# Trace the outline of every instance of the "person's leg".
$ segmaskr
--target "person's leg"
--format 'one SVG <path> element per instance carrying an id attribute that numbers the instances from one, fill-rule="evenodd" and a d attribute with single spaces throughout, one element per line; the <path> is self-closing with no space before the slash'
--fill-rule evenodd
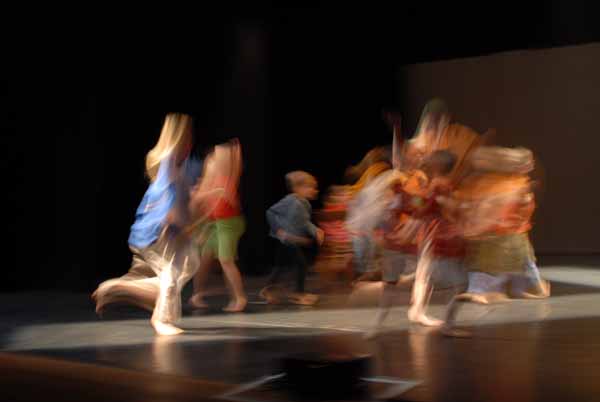
<path id="1" fill-rule="evenodd" d="M 536 262 L 535 252 L 531 243 L 528 235 L 523 235 L 523 240 L 521 240 L 527 244 L 527 255 L 525 259 L 524 270 L 525 276 L 528 280 L 529 286 L 522 291 L 522 297 L 531 298 L 545 298 L 550 296 L 550 283 L 542 278 Z"/>
<path id="2" fill-rule="evenodd" d="M 365 334 L 365 338 L 370 339 L 376 337 L 379 333 L 384 322 L 393 306 L 395 300 L 397 299 L 399 287 L 395 284 L 384 281 L 380 296 L 378 310 L 373 324 L 370 330 Z"/>
<path id="3" fill-rule="evenodd" d="M 365 281 L 371 281 L 376 280 L 381 277 L 381 271 L 378 266 L 377 259 L 378 255 L 377 250 L 377 246 L 372 237 L 373 236 L 362 235 L 354 237 L 353 241 L 354 257 L 353 259 L 355 264 L 353 284 Z"/>
<path id="4" fill-rule="evenodd" d="M 168 261 L 163 267 L 159 275 L 160 281 L 160 289 L 158 299 L 152 317 L 151 322 L 156 332 L 160 335 L 175 335 L 184 331 L 174 325 L 181 319 L 181 291 L 184 283 L 181 279 L 193 269 L 189 265 L 194 263 L 193 253 L 194 251 L 188 239 L 178 236 L 174 234 L 171 240 L 173 250 Z M 188 280 L 191 275 L 187 275 Z"/>
<path id="5" fill-rule="evenodd" d="M 193 280 L 200 267 L 200 262 L 201 258 L 199 254 L 199 250 L 195 244 L 190 243 L 188 254 L 188 259 L 184 265 L 181 273 L 178 279 L 178 287 L 180 290 L 182 292 L 187 283 Z"/>
<path id="6" fill-rule="evenodd" d="M 207 238 L 202 244 L 197 244 L 196 247 L 198 247 L 200 255 L 198 266 L 193 277 L 193 293 L 188 302 L 189 305 L 194 308 L 205 308 L 207 305 L 204 300 L 204 294 L 205 288 L 217 251 L 218 243 L 216 225 L 213 223 L 206 226 L 203 233 L 199 235 Z"/>
<path id="7" fill-rule="evenodd" d="M 412 305 L 408 311 L 408 317 L 410 321 L 418 323 L 425 326 L 439 326 L 443 324 L 443 321 L 427 316 L 426 311 L 433 288 L 431 281 L 432 270 L 434 269 L 434 258 L 432 252 L 432 244 L 431 240 L 426 240 L 423 248 L 418 259 L 412 293 Z"/>
<path id="8" fill-rule="evenodd" d="M 470 299 L 470 300 L 479 304 L 490 304 L 498 302 L 502 302 L 508 300 L 507 293 L 507 285 L 510 281 L 510 274 L 490 274 L 485 272 L 473 271 L 468 274 L 469 281 L 466 293 L 461 296 Z"/>
<path id="9" fill-rule="evenodd" d="M 476 271 L 468 273 L 468 285 L 465 293 L 460 293 L 453 297 L 447 308 L 446 321 L 442 329 L 442 334 L 452 337 L 471 337 L 470 332 L 460 329 L 456 327 L 456 318 L 459 311 L 465 303 L 472 302 L 483 306 L 487 309 L 490 304 L 505 301 L 507 297 L 503 297 L 506 284 L 510 279 L 510 275 L 504 274 L 491 275 L 486 273 Z"/>
<path id="10" fill-rule="evenodd" d="M 294 264 L 296 269 L 296 274 L 295 291 L 299 293 L 305 293 L 305 284 L 307 271 L 308 267 L 308 263 L 304 254 L 303 250 L 299 247 L 293 247 L 292 251 L 294 260 Z"/>
<path id="11" fill-rule="evenodd" d="M 542 278 L 541 277 L 538 266 L 534 260 L 529 261 L 529 266 L 535 276 L 535 281 L 534 287 L 535 291 L 534 295 L 539 298 L 548 298 L 551 294 L 551 286 L 549 281 Z"/>
<path id="12" fill-rule="evenodd" d="M 392 250 L 383 250 L 382 261 L 382 279 L 383 285 L 379 299 L 378 311 L 371 329 L 364 335 L 368 339 L 377 336 L 394 303 L 398 299 L 400 289 L 404 284 L 399 282 L 399 279 L 410 269 L 407 257 L 402 253 Z"/>
<path id="13" fill-rule="evenodd" d="M 138 249 L 131 246 L 132 256 L 132 264 L 128 273 L 121 277 L 108 280 L 101 283 L 91 296 L 96 303 L 96 313 L 102 315 L 103 311 L 107 305 L 117 303 L 132 304 L 151 311 L 153 310 L 158 296 L 159 286 L 159 279 L 157 275 L 160 271 L 164 262 L 162 255 L 166 241 L 162 237 L 158 241 L 143 249 Z"/>
<path id="14" fill-rule="evenodd" d="M 205 286 L 209 276 L 214 260 L 213 252 L 207 249 L 201 255 L 197 270 L 193 276 L 193 293 L 188 302 L 189 305 L 195 308 L 206 308 L 208 306 L 204 300 L 203 294 L 205 290 Z"/>
<path id="15" fill-rule="evenodd" d="M 466 273 L 467 281 L 464 285 L 455 287 L 455 294 L 451 299 L 446 308 L 446 312 L 445 321 L 441 329 L 441 333 L 446 336 L 453 337 L 469 337 L 471 333 L 456 327 L 456 318 L 460 310 L 466 302 L 477 301 L 474 293 L 466 293 L 469 289 L 473 290 L 482 286 L 478 282 L 478 275 L 475 273 Z"/>
<path id="16" fill-rule="evenodd" d="M 127 273 L 120 278 L 123 280 L 137 280 L 156 277 L 160 274 L 165 255 L 170 252 L 169 248 L 174 246 L 170 241 L 172 231 L 167 227 L 165 227 L 156 241 L 144 249 L 139 249 L 132 246 L 129 247 L 133 255 L 131 267 Z"/>
<path id="17" fill-rule="evenodd" d="M 245 222 L 243 217 L 240 216 L 216 221 L 216 230 L 218 245 L 218 258 L 224 273 L 225 279 L 231 294 L 231 298 L 230 302 L 224 309 L 224 311 L 231 312 L 240 312 L 245 309 L 247 302 L 247 297 L 243 285 L 241 274 L 236 263 L 238 243 L 240 238 L 245 230 Z"/>
<path id="18" fill-rule="evenodd" d="M 442 334 L 446 336 L 453 337 L 470 337 L 470 332 L 457 328 L 455 324 L 458 313 L 460 309 L 467 302 L 471 300 L 467 297 L 464 297 L 460 294 L 453 297 L 447 307 L 445 321 L 441 329 Z"/>
<path id="19" fill-rule="evenodd" d="M 103 282 L 94 293 L 92 297 L 96 303 L 96 313 L 101 316 L 105 308 L 109 305 L 118 303 L 134 305 L 152 312 L 158 297 L 160 285 L 159 278 L 155 277 L 136 280 L 124 280 L 121 278 L 113 279 Z"/>
<path id="20" fill-rule="evenodd" d="M 356 235 L 352 237 L 353 259 L 353 269 L 356 274 L 360 276 L 367 272 L 367 267 L 366 263 L 367 259 L 367 247 L 366 240 L 364 235 Z"/>
<path id="21" fill-rule="evenodd" d="M 182 333 L 184 331 L 174 325 L 181 314 L 181 309 L 180 294 L 178 291 L 177 280 L 179 276 L 178 269 L 175 263 L 172 260 L 163 270 L 159 275 L 160 281 L 160 293 L 151 320 L 152 325 L 158 335 L 174 335 Z"/>
<path id="22" fill-rule="evenodd" d="M 313 294 L 309 294 L 305 292 L 305 288 L 306 276 L 308 268 L 308 263 L 305 250 L 297 246 L 291 246 L 289 249 L 291 262 L 296 270 L 295 291 L 290 296 L 290 301 L 296 304 L 307 305 L 314 305 L 318 300 L 318 296 Z"/>
<path id="23" fill-rule="evenodd" d="M 513 276 L 511 283 L 511 297 L 519 297 L 535 299 L 546 298 L 550 296 L 550 283 L 547 281 L 541 278 L 540 272 L 534 259 L 528 259 L 526 263 L 524 274 L 519 276 Z"/>
<path id="24" fill-rule="evenodd" d="M 260 291 L 259 295 L 270 304 L 276 304 L 282 301 L 281 289 L 279 289 L 278 285 L 282 275 L 289 264 L 289 258 L 287 248 L 284 244 L 279 241 L 277 241 L 275 245 L 273 265 L 273 269 L 268 278 L 265 287 Z"/>
<path id="25" fill-rule="evenodd" d="M 282 243 L 278 241 L 275 246 L 274 265 L 273 269 L 267 281 L 267 286 L 272 286 L 280 282 L 281 276 L 285 271 L 285 269 L 289 264 L 289 256 L 288 247 Z"/>
<path id="26" fill-rule="evenodd" d="M 224 310 L 228 312 L 240 312 L 244 310 L 247 303 L 247 297 L 244 290 L 241 274 L 234 260 L 220 260 L 221 265 L 223 270 L 229 287 L 233 294 L 232 300 Z"/>
<path id="27" fill-rule="evenodd" d="M 137 251 L 138 250 L 132 249 L 133 253 L 132 262 L 131 266 L 129 270 L 126 274 L 121 277 L 121 279 L 126 280 L 137 280 L 146 278 L 155 277 L 156 273 L 152 269 L 148 263 L 147 264 Z"/>

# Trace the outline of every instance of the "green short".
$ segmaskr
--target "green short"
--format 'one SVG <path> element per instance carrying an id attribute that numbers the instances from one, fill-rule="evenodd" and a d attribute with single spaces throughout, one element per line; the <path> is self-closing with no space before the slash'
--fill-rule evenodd
<path id="1" fill-rule="evenodd" d="M 488 239 L 472 241 L 467 242 L 467 254 L 465 262 L 469 271 L 483 272 L 492 274 L 505 273 L 523 273 L 527 265 L 528 261 L 535 261 L 535 255 L 527 233 L 496 236 Z"/>
<path id="2" fill-rule="evenodd" d="M 231 218 L 219 219 L 211 223 L 207 230 L 209 231 L 208 237 L 206 242 L 202 248 L 202 254 L 209 252 L 216 258 L 222 261 L 232 261 L 237 259 L 237 251 L 239 240 L 245 231 L 245 220 L 243 216 L 236 216 Z"/>

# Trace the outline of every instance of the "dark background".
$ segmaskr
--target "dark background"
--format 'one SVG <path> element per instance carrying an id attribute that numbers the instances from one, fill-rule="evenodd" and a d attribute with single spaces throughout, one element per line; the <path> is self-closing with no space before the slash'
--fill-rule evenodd
<path id="1" fill-rule="evenodd" d="M 243 202 L 249 228 L 241 244 L 241 268 L 246 275 L 264 273 L 271 254 L 263 211 L 285 193 L 283 175 L 294 168 L 310 171 L 320 180 L 321 188 L 340 181 L 345 167 L 358 161 L 370 147 L 390 143 L 390 134 L 380 119 L 382 107 L 403 109 L 396 71 L 405 64 L 488 54 L 505 50 L 543 48 L 592 42 L 600 38 L 598 6 L 593 2 L 558 2 L 503 2 L 462 5 L 411 4 L 346 6 L 307 5 L 283 8 L 255 7 L 220 9 L 170 7 L 63 9 L 6 10 L 3 31 L 1 140 L 2 144 L 4 239 L 1 290 L 50 289 L 90 290 L 100 281 L 126 272 L 130 262 L 127 239 L 134 212 L 147 186 L 143 172 L 144 156 L 157 140 L 165 113 L 172 111 L 186 112 L 196 116 L 196 138 L 198 155 L 215 143 L 239 136 L 244 151 Z M 405 122 L 405 135 L 412 133 L 416 120 Z"/>

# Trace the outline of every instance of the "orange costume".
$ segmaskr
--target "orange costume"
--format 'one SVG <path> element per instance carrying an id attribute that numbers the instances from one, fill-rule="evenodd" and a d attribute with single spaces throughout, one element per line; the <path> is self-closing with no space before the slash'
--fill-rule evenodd
<path id="1" fill-rule="evenodd" d="M 468 240 L 467 265 L 470 270 L 491 273 L 514 272 L 523 272 L 529 260 L 534 260 L 534 253 L 527 234 L 531 228 L 531 218 L 536 205 L 530 189 L 530 181 L 528 176 L 520 174 L 486 173 L 474 175 L 466 179 L 460 189 L 453 194 L 461 204 L 464 236 Z"/>

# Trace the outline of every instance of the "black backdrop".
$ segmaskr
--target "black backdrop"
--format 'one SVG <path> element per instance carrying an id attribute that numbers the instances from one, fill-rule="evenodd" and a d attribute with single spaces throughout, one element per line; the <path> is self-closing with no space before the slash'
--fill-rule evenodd
<path id="1" fill-rule="evenodd" d="M 346 166 L 357 161 L 371 147 L 388 143 L 390 136 L 380 118 L 382 107 L 398 107 L 396 68 L 407 63 L 483 54 L 507 49 L 541 47 L 585 42 L 597 39 L 596 7 L 584 2 L 532 2 L 526 8 L 487 4 L 469 8 L 456 6 L 398 5 L 394 8 L 369 6 L 339 9 L 334 6 L 207 11 L 159 9 L 148 18 L 133 10 L 99 10 L 57 20 L 48 18 L 42 13 L 15 12 L 16 28 L 7 28 L 5 57 L 2 66 L 2 146 L 4 233 L 2 290 L 53 289 L 90 290 L 101 280 L 124 273 L 129 265 L 127 238 L 134 211 L 147 185 L 143 175 L 143 157 L 157 139 L 165 112 L 174 111 L 188 112 L 196 117 L 196 147 L 199 154 L 212 145 L 237 135 L 244 150 L 243 204 L 249 227 L 241 245 L 242 270 L 248 275 L 264 272 L 271 256 L 263 211 L 284 194 L 283 174 L 295 168 L 315 173 L 323 188 L 339 181 Z M 409 133 L 416 122 L 405 122 Z"/>

